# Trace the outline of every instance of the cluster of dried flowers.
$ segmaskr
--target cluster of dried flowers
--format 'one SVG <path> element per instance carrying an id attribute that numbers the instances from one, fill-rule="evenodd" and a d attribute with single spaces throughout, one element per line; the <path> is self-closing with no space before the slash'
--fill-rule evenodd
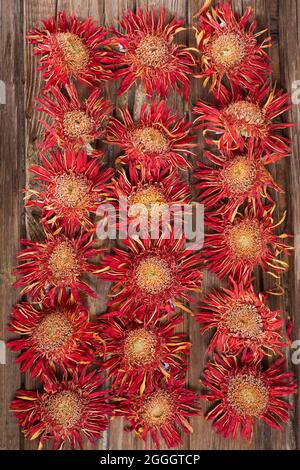
<path id="1" fill-rule="evenodd" d="M 210 10 L 206 0 L 196 27 L 197 52 L 175 42 L 174 37 L 183 29 L 183 20 L 166 20 L 164 11 L 130 11 L 120 20 L 120 31 L 98 28 L 90 18 L 84 22 L 63 13 L 43 23 L 42 29 L 34 29 L 27 37 L 34 44 L 45 86 L 38 101 L 38 109 L 50 117 L 43 124 L 46 132 L 39 147 L 40 163 L 30 168 L 39 189 L 28 189 L 27 204 L 41 209 L 41 222 L 45 236 L 43 241 L 21 240 L 25 247 L 19 254 L 17 285 L 28 298 L 13 309 L 9 330 L 22 336 L 9 344 L 12 350 L 21 352 L 17 360 L 23 371 L 40 380 L 41 386 L 33 391 L 19 390 L 12 405 L 26 438 L 39 440 L 40 447 L 49 439 L 54 441 L 54 448 L 62 448 L 67 441 L 73 447 L 81 446 L 85 437 L 93 444 L 107 427 L 109 416 L 125 416 L 130 424 L 129 429 L 145 441 L 149 434 L 157 448 L 162 438 L 170 448 L 182 443 L 181 431 L 192 432 L 188 417 L 199 414 L 199 397 L 185 386 L 190 343 L 184 334 L 178 332 L 192 294 L 201 290 L 201 269 L 204 264 L 221 277 L 229 276 L 229 288 L 208 294 L 196 318 L 205 330 L 216 330 L 208 351 L 218 351 L 206 367 L 203 382 L 208 391 L 203 397 L 216 403 L 208 415 L 218 432 L 235 437 L 239 427 L 243 436 L 251 437 L 254 418 L 262 419 L 275 428 L 288 419 L 289 404 L 281 397 L 295 392 L 294 380 L 281 359 L 266 370 L 262 369 L 261 360 L 265 354 L 280 354 L 285 343 L 281 333 L 283 322 L 279 312 L 270 310 L 262 293 L 256 294 L 252 286 L 254 268 L 258 265 L 276 277 L 287 265 L 277 256 L 290 250 L 284 242 L 286 235 L 275 235 L 274 206 L 268 188 L 280 191 L 265 166 L 289 154 L 289 142 L 277 132 L 291 125 L 273 121 L 288 108 L 288 97 L 264 84 L 270 68 L 265 48 L 269 46 L 269 39 L 259 42 L 254 23 L 250 24 L 251 8 L 238 20 L 227 3 Z M 189 186 L 179 177 L 178 168 L 190 168 L 195 146 L 191 132 L 192 124 L 172 113 L 164 100 L 172 89 L 188 100 L 191 75 L 201 76 L 210 85 L 216 101 L 215 106 L 199 101 L 194 108 L 196 128 L 204 128 L 208 144 L 214 145 L 216 151 L 206 153 L 214 168 L 199 163 L 196 187 L 201 188 L 201 199 L 209 210 L 205 220 L 210 229 L 202 253 L 188 248 L 184 237 L 165 236 L 163 230 L 157 239 L 128 238 L 103 257 L 95 236 L 95 213 L 100 203 L 109 200 L 118 207 L 118 197 L 126 196 L 130 204 L 143 203 L 150 210 L 159 203 L 185 205 L 191 201 Z M 119 119 L 107 116 L 112 110 L 111 103 L 103 98 L 103 82 L 122 77 L 119 94 L 140 81 L 152 103 L 142 105 L 139 121 L 135 123 L 128 109 L 122 109 Z M 107 313 L 91 321 L 86 303 L 88 296 L 97 296 L 89 284 L 88 272 L 112 283 Z M 104 153 L 93 145 L 98 139 L 122 149 L 116 172 L 104 167 L 101 159 Z"/>

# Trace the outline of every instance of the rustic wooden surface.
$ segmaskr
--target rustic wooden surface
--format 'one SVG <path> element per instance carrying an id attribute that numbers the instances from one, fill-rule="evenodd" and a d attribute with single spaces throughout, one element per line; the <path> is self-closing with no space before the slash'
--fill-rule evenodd
<path id="1" fill-rule="evenodd" d="M 36 61 L 32 56 L 32 48 L 24 40 L 25 33 L 37 25 L 40 18 L 55 15 L 61 10 L 77 14 L 83 18 L 91 15 L 101 24 L 110 26 L 129 8 L 155 6 L 164 6 L 170 15 L 176 12 L 179 17 L 185 18 L 187 24 L 192 25 L 192 16 L 199 8 L 199 1 L 189 0 L 160 0 L 154 1 L 113 0 L 0 0 L 0 79 L 6 83 L 6 104 L 0 104 L 0 158 L 1 196 L 0 219 L 0 300 L 2 316 L 0 335 L 0 340 L 8 340 L 6 329 L 11 307 L 17 300 L 17 294 L 11 286 L 14 279 L 11 273 L 15 264 L 15 258 L 21 235 L 36 239 L 40 231 L 35 213 L 25 212 L 20 191 L 28 181 L 25 170 L 33 161 L 37 161 L 37 146 L 42 130 L 39 120 L 42 116 L 34 110 L 34 98 L 38 95 L 42 85 L 40 74 L 36 70 Z M 278 215 L 287 207 L 288 215 L 285 230 L 295 235 L 295 250 L 290 260 L 290 269 L 282 278 L 285 296 L 271 298 L 272 307 L 284 309 L 285 318 L 292 317 L 294 321 L 293 339 L 300 338 L 300 141 L 299 133 L 300 105 L 295 102 L 287 119 L 292 119 L 297 127 L 290 133 L 293 140 L 293 155 L 270 168 L 276 180 L 285 189 L 286 193 L 277 197 Z M 296 81 L 300 79 L 299 37 L 300 31 L 300 0 L 233 0 L 232 4 L 240 12 L 248 5 L 254 5 L 259 28 L 269 27 L 273 41 L 271 54 L 274 71 L 272 78 L 295 95 Z M 214 433 L 209 424 L 201 416 L 191 419 L 195 433 L 184 438 L 183 449 L 300 449 L 300 402 L 297 396 L 290 423 L 281 433 L 271 430 L 262 424 L 257 425 L 252 443 L 244 442 L 238 439 L 234 442 L 221 438 Z M 6 365 L 0 365 L 0 449 L 37 449 L 36 442 L 25 442 L 8 407 L 15 391 L 20 386 L 33 387 L 34 383 L 20 374 L 14 362 L 14 356 L 7 351 Z M 189 384 L 196 392 L 201 390 L 199 382 L 206 359 L 207 336 L 201 337 L 194 319 L 185 315 L 185 328 L 193 343 L 188 378 Z M 131 434 L 123 432 L 124 424 L 120 418 L 112 422 L 108 431 L 98 445 L 98 449 L 143 449 L 144 445 Z M 141 89 L 136 88 L 116 100 L 116 83 L 107 87 L 107 95 L 117 107 L 128 103 L 133 113 L 137 116 L 143 99 Z M 93 281 L 100 298 L 90 305 L 93 315 L 105 310 L 108 285 Z M 190 104 L 207 95 L 199 80 L 193 80 Z M 218 285 L 218 279 L 205 272 L 204 277 L 204 291 Z M 185 107 L 180 97 L 173 95 L 169 100 L 171 105 L 181 113 L 185 112 Z M 271 280 L 260 274 L 256 286 L 264 291 L 271 286 Z M 192 30 L 181 34 L 180 41 L 190 45 L 195 45 Z M 286 354 L 290 367 L 294 369 L 300 383 L 300 365 L 291 365 L 291 350 L 287 349 Z M 107 148 L 107 163 L 112 165 L 116 154 L 115 150 Z M 198 159 L 202 156 L 203 140 L 199 132 Z"/>

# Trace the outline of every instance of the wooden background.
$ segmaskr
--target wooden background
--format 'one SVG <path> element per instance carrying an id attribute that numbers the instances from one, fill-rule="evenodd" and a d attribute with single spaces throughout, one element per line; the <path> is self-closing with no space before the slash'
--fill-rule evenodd
<path id="1" fill-rule="evenodd" d="M 32 56 L 32 47 L 26 44 L 24 34 L 37 25 L 40 18 L 51 16 L 64 9 L 69 13 L 76 13 L 83 19 L 91 15 L 100 24 L 109 26 L 129 8 L 155 6 L 164 6 L 169 14 L 177 13 L 179 17 L 185 18 L 188 25 L 193 25 L 192 15 L 199 9 L 200 1 L 184 0 L 138 1 L 127 0 L 0 0 L 0 79 L 6 83 L 6 105 L 0 105 L 0 157 L 1 197 L 0 220 L 0 301 L 2 320 L 0 324 L 0 340 L 7 340 L 7 324 L 12 305 L 18 300 L 18 293 L 11 286 L 14 279 L 11 273 L 14 267 L 20 237 L 26 236 L 36 239 L 39 235 L 39 228 L 35 214 L 25 212 L 20 191 L 26 184 L 26 170 L 29 164 L 38 159 L 36 150 L 42 131 L 39 121 L 41 116 L 34 109 L 34 98 L 38 95 L 42 85 L 40 76 L 36 70 L 36 61 Z M 293 145 L 293 155 L 270 168 L 276 180 L 285 190 L 285 194 L 277 196 L 278 208 L 277 215 L 288 207 L 288 217 L 285 230 L 295 235 L 295 252 L 290 258 L 290 269 L 282 278 L 285 296 L 271 298 L 271 307 L 283 309 L 286 317 L 294 317 L 293 339 L 300 338 L 300 146 L 299 132 L 300 105 L 295 103 L 287 119 L 292 119 L 298 126 L 292 131 Z M 273 46 L 270 52 L 274 71 L 272 79 L 292 93 L 300 77 L 299 41 L 300 27 L 300 0 L 235 0 L 231 2 L 238 12 L 243 11 L 247 5 L 254 5 L 260 29 L 268 27 L 273 38 Z M 252 443 L 237 440 L 233 442 L 216 435 L 203 417 L 192 418 L 194 433 L 184 439 L 183 449 L 300 449 L 300 402 L 297 396 L 294 401 L 295 407 L 289 425 L 281 432 L 274 431 L 262 424 L 257 425 Z M 37 449 L 37 443 L 25 441 L 17 426 L 14 418 L 8 408 L 15 391 L 19 386 L 33 387 L 32 381 L 20 374 L 11 353 L 7 352 L 6 365 L 0 365 L 0 449 Z M 189 384 L 194 390 L 201 391 L 199 381 L 206 358 L 205 352 L 209 338 L 200 336 L 199 329 L 192 317 L 185 316 L 185 329 L 189 334 L 193 344 L 188 378 Z M 98 449 L 144 449 L 143 444 L 132 435 L 124 432 L 122 419 L 115 419 L 103 439 L 98 444 Z M 107 95 L 117 107 L 127 102 L 137 117 L 143 98 L 141 91 L 135 88 L 119 99 L 115 99 L 116 83 L 107 88 Z M 91 304 L 92 314 L 98 313 L 105 310 L 105 296 L 109 285 L 93 282 L 101 298 Z M 192 80 L 190 108 L 199 97 L 208 97 L 199 80 Z M 259 273 L 257 287 L 264 290 L 272 286 L 272 280 Z M 179 96 L 172 95 L 169 103 L 181 113 L 186 110 Z M 205 272 L 204 277 L 204 291 L 218 284 L 218 280 Z M 190 45 L 195 45 L 192 30 L 181 33 L 180 41 Z M 291 365 L 291 351 L 287 349 L 286 354 L 289 365 L 295 372 L 300 382 L 300 365 Z M 112 165 L 116 154 L 115 150 L 107 149 L 107 162 Z M 199 147 L 196 154 L 201 158 L 203 146 L 202 136 L 198 133 Z"/>

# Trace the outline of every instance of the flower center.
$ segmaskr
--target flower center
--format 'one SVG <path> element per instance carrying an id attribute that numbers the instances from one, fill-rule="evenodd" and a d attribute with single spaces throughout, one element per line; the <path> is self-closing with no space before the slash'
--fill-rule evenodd
<path id="1" fill-rule="evenodd" d="M 86 47 L 83 43 L 79 36 L 69 32 L 64 33 L 59 33 L 56 35 L 56 39 L 59 50 L 60 50 L 63 61 L 63 66 L 67 71 L 68 73 L 75 74 L 83 70 L 88 65 L 89 59 L 89 55 L 88 51 Z"/>
<path id="2" fill-rule="evenodd" d="M 124 348 L 125 357 L 129 364 L 134 365 L 140 365 L 151 364 L 155 358 L 155 355 L 157 343 L 157 338 L 154 334 L 142 328 L 130 331 L 125 339 Z"/>
<path id="3" fill-rule="evenodd" d="M 223 112 L 225 116 L 235 120 L 234 124 L 239 130 L 241 134 L 245 137 L 251 136 L 256 126 L 261 128 L 265 126 L 265 121 L 264 116 L 262 110 L 258 104 L 249 102 L 247 101 L 241 100 L 230 104 Z"/>
<path id="4" fill-rule="evenodd" d="M 141 260 L 137 267 L 135 275 L 137 284 L 140 289 L 148 294 L 156 294 L 164 291 L 170 286 L 172 277 L 170 268 L 164 260 L 157 256 L 153 256 Z"/>
<path id="5" fill-rule="evenodd" d="M 266 410 L 268 404 L 269 398 L 268 392 L 266 387 L 261 380 L 250 375 L 238 375 L 231 378 L 229 382 L 227 397 L 229 402 L 239 415 L 258 417 Z"/>
<path id="6" fill-rule="evenodd" d="M 80 207 L 87 206 L 89 201 L 89 183 L 87 178 L 83 175 L 66 174 L 62 174 L 56 179 L 55 188 L 55 196 L 59 203 L 64 207 L 72 208 L 76 208 Z"/>
<path id="7" fill-rule="evenodd" d="M 58 312 L 54 312 L 50 314 L 45 316 L 40 323 L 36 328 L 34 332 L 34 338 L 38 344 L 39 348 L 46 352 L 50 352 L 54 351 L 58 349 L 66 343 L 72 335 L 73 330 L 72 326 L 70 322 L 63 313 Z"/>
<path id="8" fill-rule="evenodd" d="M 230 332 L 238 334 L 245 338 L 251 339 L 255 339 L 261 334 L 263 325 L 262 319 L 258 312 L 258 309 L 253 305 L 249 303 L 244 303 L 237 301 L 229 310 L 225 318 L 225 325 Z"/>
<path id="9" fill-rule="evenodd" d="M 133 192 L 129 197 L 129 207 L 137 204 L 141 204 L 147 207 L 147 211 L 151 211 L 152 207 L 156 205 L 162 205 L 166 203 L 166 200 L 161 189 L 154 185 L 150 185 L 145 187 L 139 188 L 133 191 Z"/>
<path id="10" fill-rule="evenodd" d="M 150 425 L 159 427 L 167 422 L 174 410 L 172 399 L 168 396 L 166 392 L 162 391 L 157 391 L 148 398 L 143 405 L 141 414 L 143 419 L 146 423 Z"/>
<path id="11" fill-rule="evenodd" d="M 82 138 L 83 139 L 88 140 L 93 127 L 92 123 L 89 117 L 85 112 L 77 110 L 73 110 L 64 114 L 63 122 L 64 132 L 69 138 L 74 139 Z"/>
<path id="12" fill-rule="evenodd" d="M 211 54 L 216 65 L 224 67 L 226 70 L 240 63 L 245 56 L 246 52 L 245 44 L 241 37 L 233 33 L 227 33 L 222 35 L 221 35 L 216 39 L 213 42 L 211 46 Z"/>
<path id="13" fill-rule="evenodd" d="M 48 395 L 44 403 L 45 410 L 49 417 L 59 426 L 63 427 L 64 430 L 70 429 L 76 425 L 81 418 L 83 406 L 80 399 L 79 395 L 74 392 L 70 391 L 62 391 L 52 395 Z"/>
<path id="14" fill-rule="evenodd" d="M 164 66 L 168 61 L 169 50 L 167 42 L 162 38 L 158 36 L 152 35 L 147 35 L 142 38 L 137 47 L 135 53 L 139 61 L 143 66 L 157 68 Z"/>
<path id="15" fill-rule="evenodd" d="M 140 148 L 145 152 L 158 153 L 163 153 L 167 152 L 168 148 L 168 141 L 164 134 L 159 130 L 155 128 L 151 127 L 144 127 L 136 129 L 132 132 L 132 138 L 135 145 Z"/>
<path id="16" fill-rule="evenodd" d="M 229 188 L 231 193 L 236 194 L 244 193 L 249 190 L 252 186 L 255 180 L 256 174 L 256 169 L 254 164 L 248 161 L 248 157 L 238 156 L 222 171 L 221 175 L 223 180 Z"/>
<path id="17" fill-rule="evenodd" d="M 76 258 L 76 253 L 74 249 L 66 242 L 62 242 L 56 246 L 52 252 L 49 259 L 49 267 L 55 280 L 59 281 L 68 279 L 72 277 L 77 274 L 78 266 Z"/>
<path id="18" fill-rule="evenodd" d="M 229 240 L 229 244 L 236 257 L 244 259 L 248 259 L 255 258 L 261 254 L 262 248 L 262 242 L 261 238 L 260 229 L 258 222 L 246 220 L 247 221 L 242 221 L 235 225 L 230 228 L 228 232 Z"/>

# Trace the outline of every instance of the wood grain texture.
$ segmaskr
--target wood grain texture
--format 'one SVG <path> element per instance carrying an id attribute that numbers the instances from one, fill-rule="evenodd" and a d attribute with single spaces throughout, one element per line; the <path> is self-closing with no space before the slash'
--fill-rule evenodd
<path id="1" fill-rule="evenodd" d="M 199 9 L 199 0 L 25 0 L 0 0 L 0 13 L 1 21 L 0 80 L 5 81 L 7 92 L 6 106 L 0 104 L 1 128 L 0 153 L 1 198 L 0 215 L 0 297 L 2 317 L 0 333 L 0 339 L 7 339 L 6 329 L 11 307 L 17 300 L 17 293 L 11 287 L 15 257 L 21 235 L 34 239 L 40 239 L 42 235 L 37 214 L 32 210 L 24 212 L 20 188 L 33 184 L 25 171 L 32 163 L 38 161 L 37 146 L 42 134 L 41 115 L 34 108 L 34 100 L 38 95 L 42 85 L 41 77 L 36 68 L 36 60 L 32 55 L 32 46 L 25 43 L 24 34 L 38 24 L 38 19 L 54 15 L 61 10 L 76 14 L 83 19 L 91 15 L 99 24 L 117 27 L 116 21 L 128 8 L 165 6 L 169 18 L 175 13 L 186 20 L 186 24 L 192 26 L 194 13 Z M 291 112 L 283 118 L 293 120 L 297 125 L 291 132 L 293 143 L 293 155 L 270 168 L 275 180 L 285 190 L 285 194 L 275 195 L 277 204 L 276 215 L 279 219 L 283 211 L 289 209 L 286 224 L 280 229 L 295 234 L 295 250 L 290 258 L 290 269 L 282 278 L 285 296 L 271 298 L 271 307 L 283 309 L 285 319 L 292 317 L 294 321 L 293 340 L 300 339 L 300 151 L 299 125 L 300 113 L 300 93 L 296 94 L 295 87 L 300 88 L 300 61 L 299 57 L 300 11 L 300 0 L 232 0 L 235 10 L 242 12 L 249 5 L 254 6 L 259 29 L 269 28 L 272 38 L 273 47 L 270 51 L 273 69 L 272 79 L 293 94 L 294 102 Z M 297 396 L 290 423 L 282 432 L 276 432 L 261 424 L 256 425 L 253 442 L 248 443 L 238 439 L 233 442 L 216 435 L 203 417 L 196 417 L 191 420 L 195 433 L 184 437 L 182 449 L 300 449 L 300 402 Z M 0 429 L 0 449 L 37 449 L 36 443 L 24 441 L 8 408 L 10 400 L 21 383 L 30 388 L 35 386 L 34 381 L 20 375 L 11 354 L 7 353 L 7 364 L 0 366 L 0 404 L 1 408 Z M 200 380 L 207 357 L 206 351 L 210 335 L 202 337 L 193 318 L 185 314 L 184 328 L 192 340 L 188 379 L 189 386 L 197 392 L 201 391 Z M 97 449 L 143 449 L 145 445 L 131 434 L 124 432 L 124 421 L 119 418 L 112 421 L 108 431 L 97 445 Z M 117 83 L 113 83 L 105 88 L 106 96 L 112 101 L 115 108 L 114 114 L 118 116 L 120 107 L 127 105 L 137 119 L 144 97 L 140 87 L 134 87 L 121 97 L 116 97 Z M 208 99 L 207 90 L 203 89 L 201 81 L 194 79 L 191 84 L 191 95 L 188 109 L 179 95 L 171 94 L 168 100 L 173 109 L 191 118 L 191 106 L 199 98 Z M 98 298 L 90 302 L 89 307 L 93 316 L 105 311 L 109 284 L 93 280 L 93 287 L 97 290 Z M 221 282 L 212 274 L 204 272 L 204 293 L 214 287 L 220 286 Z M 256 288 L 264 290 L 274 287 L 273 281 L 258 272 Z M 195 46 L 192 28 L 180 34 L 178 41 Z M 106 151 L 106 163 L 112 167 L 118 151 L 110 146 Z M 201 159 L 205 146 L 202 135 L 197 132 L 197 159 Z M 297 375 L 300 387 L 300 366 L 291 364 L 291 349 L 286 349 L 287 362 Z M 192 182 L 192 174 L 185 173 L 185 178 Z M 152 446 L 148 441 L 147 448 Z"/>

